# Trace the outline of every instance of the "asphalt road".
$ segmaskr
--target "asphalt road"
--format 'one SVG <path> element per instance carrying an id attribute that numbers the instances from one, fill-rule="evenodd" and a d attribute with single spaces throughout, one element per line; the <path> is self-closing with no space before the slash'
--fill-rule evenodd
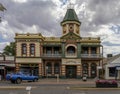
<path id="1" fill-rule="evenodd" d="M 0 84 L 0 94 L 28 94 L 28 90 L 27 92 L 26 89 L 26 87 L 29 86 L 33 87 L 32 88 L 30 93 L 29 94 L 120 94 L 120 88 L 95 88 L 95 84 L 93 83 L 86 82 L 82 82 L 77 84 L 76 80 L 71 82 L 72 84 L 69 84 L 70 81 L 68 82 L 63 83 L 63 81 L 61 85 L 61 83 L 57 83 L 52 80 L 49 80 L 51 81 L 46 80 L 47 81 L 49 82 L 44 83 L 43 84 L 42 81 L 36 82 L 23 82 L 20 84 L 11 84 L 11 82 L 7 81 L 1 81 Z M 44 79 L 44 82 L 46 81 Z M 73 83 L 75 82 L 75 84 L 73 84 Z M 52 83 L 49 83 L 50 82 Z"/>
<path id="2" fill-rule="evenodd" d="M 94 89 L 86 88 L 80 89 L 82 88 L 78 89 L 72 89 L 72 87 L 60 86 L 36 86 L 38 87 L 33 87 L 31 90 L 30 94 L 120 94 L 120 89 L 108 89 L 110 88 L 106 89 L 100 89 L 92 88 Z M 11 88 L 6 89 L 8 88 L 2 89 L 0 90 L 0 94 L 28 94 L 28 92 L 27 92 L 25 87 L 22 88 L 21 86 L 17 86 L 21 88 L 15 88 L 9 89 Z"/>

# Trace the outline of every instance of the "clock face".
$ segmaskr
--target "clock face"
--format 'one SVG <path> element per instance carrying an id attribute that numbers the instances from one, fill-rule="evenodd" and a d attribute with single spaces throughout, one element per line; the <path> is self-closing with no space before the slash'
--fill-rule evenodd
<path id="1" fill-rule="evenodd" d="M 74 28 L 73 30 L 73 24 L 69 24 L 69 31 L 72 32 L 73 32 Z"/>

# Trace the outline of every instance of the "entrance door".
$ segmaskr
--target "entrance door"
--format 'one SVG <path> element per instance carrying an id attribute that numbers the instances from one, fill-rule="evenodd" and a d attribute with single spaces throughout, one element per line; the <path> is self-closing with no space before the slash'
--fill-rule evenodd
<path id="1" fill-rule="evenodd" d="M 76 66 L 66 66 L 66 78 L 76 78 Z"/>
<path id="2" fill-rule="evenodd" d="M 4 70 L 2 69 L 0 69 L 0 76 L 1 76 L 0 80 L 1 80 L 5 77 L 4 72 Z"/>

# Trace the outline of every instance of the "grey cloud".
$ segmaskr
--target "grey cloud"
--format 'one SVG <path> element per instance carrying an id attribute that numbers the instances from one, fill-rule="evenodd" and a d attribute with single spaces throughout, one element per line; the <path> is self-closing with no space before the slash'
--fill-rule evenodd
<path id="1" fill-rule="evenodd" d="M 120 0 L 76 0 L 77 8 L 79 8 L 83 2 L 86 2 L 86 6 L 84 11 L 79 11 L 78 17 L 82 19 L 79 20 L 82 22 L 81 28 L 81 32 L 85 35 L 86 33 L 86 36 L 89 32 L 93 31 L 96 32 L 99 28 L 99 26 L 104 25 L 108 25 L 112 23 L 113 24 L 120 24 L 120 19 L 118 19 L 120 16 L 120 5 L 119 7 Z M 94 12 L 94 14 L 91 18 L 90 15 L 92 13 L 88 13 L 88 11 L 90 12 Z M 84 15 L 84 12 L 86 12 L 86 15 Z M 90 22 L 89 19 L 92 19 Z"/>
<path id="2" fill-rule="evenodd" d="M 118 46 L 119 48 L 120 44 L 115 44 L 108 41 L 105 41 L 101 43 L 106 46 Z"/>
<path id="3" fill-rule="evenodd" d="M 119 5 L 120 1 L 118 0 L 89 0 L 88 8 L 90 11 L 94 11 L 95 13 L 95 15 L 93 17 L 93 23 L 97 24 L 95 25 L 107 24 L 111 23 L 118 24 L 120 21 L 120 19 L 118 19 L 120 15 L 120 6 Z"/>
<path id="4" fill-rule="evenodd" d="M 48 1 L 34 0 L 30 0 L 29 2 L 23 3 L 18 3 L 10 1 L 9 0 L 5 1 L 3 0 L 3 2 L 6 6 L 7 7 L 7 11 L 5 15 L 5 17 L 8 22 L 8 23 L 11 27 L 15 27 L 19 29 L 21 29 L 21 30 L 26 28 L 26 26 L 31 27 L 32 25 L 36 25 L 43 30 L 45 30 L 52 33 L 54 32 L 53 28 L 57 29 L 58 28 L 54 27 L 56 24 L 57 22 L 59 26 L 59 24 L 55 19 L 51 12 L 54 10 L 55 6 L 53 2 L 52 1 Z M 40 31 L 42 32 L 44 31 Z"/>

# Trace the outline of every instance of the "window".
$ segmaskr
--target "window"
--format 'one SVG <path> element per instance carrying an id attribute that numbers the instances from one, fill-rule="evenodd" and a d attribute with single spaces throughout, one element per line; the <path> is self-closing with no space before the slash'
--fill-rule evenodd
<path id="1" fill-rule="evenodd" d="M 91 54 L 96 54 L 96 47 L 91 47 Z"/>
<path id="2" fill-rule="evenodd" d="M 52 48 L 51 47 L 47 47 L 46 50 L 46 54 L 52 54 Z"/>
<path id="3" fill-rule="evenodd" d="M 92 78 L 96 77 L 97 74 L 96 73 L 97 69 L 96 71 L 96 66 L 98 66 L 94 63 L 92 63 L 91 66 L 91 76 Z"/>
<path id="4" fill-rule="evenodd" d="M 82 54 L 88 54 L 88 47 L 84 47 L 82 52 L 84 53 Z"/>
<path id="5" fill-rule="evenodd" d="M 83 66 L 83 76 L 86 75 L 88 75 L 88 64 L 87 63 L 83 63 L 82 68 Z"/>
<path id="6" fill-rule="evenodd" d="M 48 74 L 52 74 L 52 66 L 50 62 L 48 64 L 47 62 L 46 69 L 46 73 Z"/>
<path id="7" fill-rule="evenodd" d="M 109 76 L 111 77 L 115 77 L 116 72 L 116 68 L 114 67 L 109 67 Z"/>
<path id="8" fill-rule="evenodd" d="M 75 52 L 75 48 L 73 46 L 69 46 L 67 49 L 67 53 L 70 54 L 74 54 Z"/>
<path id="9" fill-rule="evenodd" d="M 54 54 L 59 54 L 59 48 L 58 47 L 54 47 Z"/>
<path id="10" fill-rule="evenodd" d="M 59 74 L 59 69 L 60 71 L 59 67 L 59 64 L 57 63 L 55 63 L 54 68 L 54 72 L 55 74 Z"/>
<path id="11" fill-rule="evenodd" d="M 22 44 L 22 54 L 27 54 L 27 45 L 26 44 Z"/>
<path id="12" fill-rule="evenodd" d="M 35 44 L 30 44 L 30 55 L 34 55 L 35 53 Z"/>

